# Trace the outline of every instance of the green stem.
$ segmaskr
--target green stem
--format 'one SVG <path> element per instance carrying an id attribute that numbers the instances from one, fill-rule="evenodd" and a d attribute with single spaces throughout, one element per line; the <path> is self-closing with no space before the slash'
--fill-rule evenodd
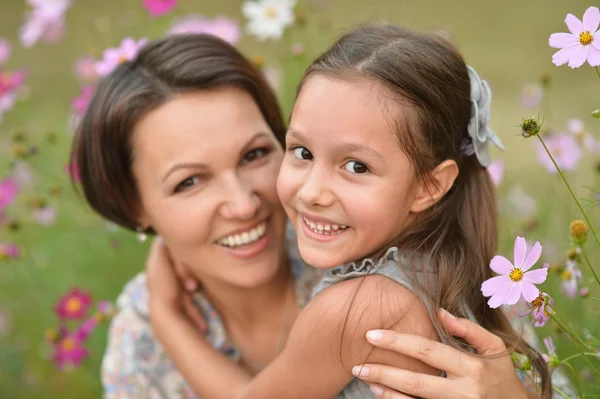
<path id="1" fill-rule="evenodd" d="M 580 246 L 580 249 L 590 269 L 590 270 L 594 276 L 594 277 L 600 286 L 600 280 L 593 267 L 584 249 L 583 250 L 583 246 Z"/>
<path id="2" fill-rule="evenodd" d="M 568 396 L 562 391 L 557 387 L 553 385 L 552 388 L 563 397 L 567 399 L 572 399 Z"/>
<path id="3" fill-rule="evenodd" d="M 599 78 L 600 78 L 600 69 L 597 65 L 595 68 Z"/>
<path id="4" fill-rule="evenodd" d="M 576 389 L 579 394 L 580 398 L 584 398 L 584 396 L 581 389 L 581 385 L 578 374 L 570 363 L 566 362 L 565 361 L 564 365 L 568 366 L 568 367 L 573 375 L 573 377 Z"/>
<path id="5" fill-rule="evenodd" d="M 552 318 L 559 326 L 562 329 L 572 338 L 580 353 L 583 355 L 585 352 L 580 345 L 581 341 L 579 337 L 569 328 L 567 323 L 564 323 L 564 326 L 562 320 L 559 320 L 560 317 L 554 309 L 554 314 L 551 315 Z M 583 356 L 585 360 L 592 369 L 600 376 L 600 370 L 597 369 L 595 365 L 591 362 L 587 356 Z"/>
<path id="6" fill-rule="evenodd" d="M 568 357 L 561 361 L 560 360 L 560 364 L 566 363 L 567 362 L 578 357 L 583 356 L 587 356 L 600 357 L 600 354 L 591 352 L 586 352 L 582 353 L 579 353 Z"/>
<path id="7" fill-rule="evenodd" d="M 570 185 L 567 180 L 562 171 L 557 164 L 555 160 L 545 143 L 541 136 L 538 134 L 537 136 L 554 165 L 563 181 L 568 189 L 572 197 L 583 215 L 584 218 L 598 245 L 600 246 L 600 239 L 597 235 L 589 219 L 582 206 L 575 195 Z M 594 275 L 599 285 L 600 285 L 600 280 L 594 271 Z"/>

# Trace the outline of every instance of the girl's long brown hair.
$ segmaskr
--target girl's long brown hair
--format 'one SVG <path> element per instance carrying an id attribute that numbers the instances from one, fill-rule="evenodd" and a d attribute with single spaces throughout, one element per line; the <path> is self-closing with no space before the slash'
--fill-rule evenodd
<path id="1" fill-rule="evenodd" d="M 508 348 L 529 356 L 535 373 L 540 378 L 542 398 L 551 398 L 552 391 L 549 371 L 541 356 L 513 328 L 501 310 L 488 308 L 480 290 L 482 282 L 493 276 L 488 264 L 497 251 L 497 225 L 495 189 L 488 173 L 474 155 L 465 157 L 460 154 L 461 142 L 468 137 L 467 126 L 471 116 L 470 79 L 465 61 L 453 45 L 438 35 L 417 33 L 391 24 L 377 24 L 357 28 L 343 36 L 327 51 L 314 61 L 307 70 L 299 86 L 299 92 L 305 81 L 316 74 L 343 79 L 360 77 L 381 84 L 392 93 L 394 101 L 409 109 L 410 118 L 398 111 L 393 121 L 401 147 L 411 160 L 421 181 L 431 183 L 430 172 L 444 160 L 455 160 L 459 168 L 459 174 L 449 192 L 431 208 L 419 215 L 417 221 L 394 242 L 404 253 L 413 254 L 414 263 L 430 269 L 435 277 L 425 281 L 417 279 L 416 274 L 411 277 L 434 307 L 443 308 L 460 317 L 474 317 L 482 326 L 500 337 Z M 464 349 L 464 344 L 447 334 L 434 313 L 433 323 L 446 341 L 455 348 Z"/>

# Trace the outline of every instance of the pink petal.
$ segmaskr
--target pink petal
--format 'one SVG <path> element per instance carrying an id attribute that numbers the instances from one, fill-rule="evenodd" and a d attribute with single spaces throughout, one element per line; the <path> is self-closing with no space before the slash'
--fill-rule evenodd
<path id="1" fill-rule="evenodd" d="M 583 23 L 576 17 L 572 14 L 568 13 L 565 19 L 565 22 L 571 33 L 578 36 L 584 30 L 583 27 Z"/>
<path id="2" fill-rule="evenodd" d="M 583 47 L 579 44 L 576 44 L 562 49 L 555 53 L 552 58 L 552 61 L 556 66 L 560 66 L 568 62 L 572 55 L 581 47 Z"/>
<path id="3" fill-rule="evenodd" d="M 488 302 L 488 306 L 491 308 L 497 308 L 506 302 L 505 301 L 505 300 L 507 292 L 503 290 L 498 292 L 491 297 Z"/>
<path id="4" fill-rule="evenodd" d="M 522 271 L 526 271 L 530 269 L 539 259 L 541 255 L 542 251 L 542 247 L 540 243 L 536 242 L 531 250 L 527 256 L 522 266 Z"/>
<path id="5" fill-rule="evenodd" d="M 522 265 L 526 255 L 527 248 L 526 244 L 526 240 L 522 237 L 517 236 L 514 246 L 514 266 L 520 269 Z"/>
<path id="6" fill-rule="evenodd" d="M 539 289 L 534 285 L 528 282 L 522 280 L 521 284 L 521 288 L 523 297 L 527 302 L 531 302 L 539 296 Z"/>
<path id="7" fill-rule="evenodd" d="M 568 66 L 572 68 L 577 68 L 583 65 L 587 59 L 588 49 L 589 46 L 580 46 L 578 50 L 572 55 L 569 61 Z"/>
<path id="8" fill-rule="evenodd" d="M 513 305 L 517 303 L 521 296 L 521 284 L 516 283 L 512 283 L 507 294 L 505 301 L 505 303 L 509 305 Z"/>
<path id="9" fill-rule="evenodd" d="M 487 280 L 483 282 L 481 288 L 482 293 L 486 298 L 493 295 L 504 287 L 507 283 L 511 281 L 507 276 L 497 276 Z"/>
<path id="10" fill-rule="evenodd" d="M 543 283 L 546 279 L 548 274 L 548 269 L 546 268 L 541 268 L 524 273 L 522 282 L 523 281 L 533 284 L 539 284 Z"/>
<path id="11" fill-rule="evenodd" d="M 496 255 L 490 262 L 490 268 L 498 274 L 506 275 L 510 273 L 513 268 L 513 266 L 509 260 L 502 256 Z"/>
<path id="12" fill-rule="evenodd" d="M 567 33 L 553 33 L 549 38 L 549 46 L 555 48 L 562 48 L 570 46 L 579 43 L 579 40 L 577 36 Z"/>
<path id="13" fill-rule="evenodd" d="M 600 23 L 600 10 L 596 7 L 589 7 L 585 12 L 583 18 L 583 28 L 593 34 L 597 30 Z"/>
<path id="14" fill-rule="evenodd" d="M 600 49 L 594 46 L 588 46 L 588 55 L 587 60 L 590 66 L 594 67 L 596 66 L 600 66 Z"/>

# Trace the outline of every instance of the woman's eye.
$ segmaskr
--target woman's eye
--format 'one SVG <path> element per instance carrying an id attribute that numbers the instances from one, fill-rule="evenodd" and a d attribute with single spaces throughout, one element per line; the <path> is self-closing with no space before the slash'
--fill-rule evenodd
<path id="1" fill-rule="evenodd" d="M 296 147 L 292 150 L 294 151 L 294 155 L 297 159 L 302 160 L 309 160 L 313 159 L 313 157 L 309 150 L 308 150 L 304 147 Z"/>
<path id="2" fill-rule="evenodd" d="M 179 184 L 177 186 L 174 191 L 177 192 L 183 191 L 190 188 L 199 183 L 200 179 L 198 176 L 194 176 L 188 178 L 184 180 Z"/>
<path id="3" fill-rule="evenodd" d="M 267 148 L 258 148 L 250 151 L 244 156 L 243 163 L 249 163 L 257 160 L 263 157 L 269 153 L 269 149 Z"/>
<path id="4" fill-rule="evenodd" d="M 367 166 L 357 161 L 350 161 L 346 163 L 344 167 L 348 172 L 356 174 L 362 174 L 367 172 L 368 170 Z"/>

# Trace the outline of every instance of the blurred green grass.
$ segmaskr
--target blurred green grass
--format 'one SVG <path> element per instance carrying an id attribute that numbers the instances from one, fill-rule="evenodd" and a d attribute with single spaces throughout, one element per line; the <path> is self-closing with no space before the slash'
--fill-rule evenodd
<path id="1" fill-rule="evenodd" d="M 0 241 L 13 241 L 22 246 L 25 255 L 19 262 L 0 262 L 0 307 L 8 311 L 12 318 L 11 333 L 0 337 L 0 398 L 87 398 L 100 396 L 99 367 L 106 338 L 106 328 L 97 329 L 89 344 L 93 355 L 80 369 L 67 373 L 56 371 L 54 365 L 44 358 L 43 334 L 46 328 L 55 326 L 56 322 L 52 309 L 58 297 L 74 286 L 91 291 L 95 298 L 114 300 L 127 280 L 142 269 L 146 246 L 138 243 L 131 233 L 110 230 L 74 193 L 64 171 L 71 139 L 68 118 L 71 97 L 78 95 L 80 84 L 72 74 L 75 59 L 87 53 L 99 56 L 104 48 L 116 46 L 124 36 L 157 38 L 163 35 L 175 18 L 193 13 L 214 16 L 220 14 L 232 17 L 243 23 L 239 1 L 217 1 L 181 0 L 173 13 L 154 20 L 142 9 L 140 0 L 77 1 L 67 14 L 67 37 L 57 45 L 38 44 L 29 50 L 18 46 L 18 31 L 23 19 L 24 1 L 4 0 L 0 6 L 0 35 L 10 39 L 16 48 L 7 69 L 27 68 L 29 97 L 5 116 L 0 126 L 0 178 L 6 174 L 11 160 L 10 139 L 15 131 L 24 131 L 30 144 L 37 146 L 39 154 L 27 159 L 35 171 L 36 181 L 33 189 L 23 194 L 23 201 L 10 212 L 20 216 L 22 228 L 17 232 L 0 231 Z M 505 176 L 498 193 L 501 200 L 518 184 L 537 199 L 537 229 L 523 233 L 524 222 L 505 208 L 502 215 L 500 253 L 510 258 L 515 235 L 522 234 L 530 241 L 540 240 L 545 249 L 544 259 L 554 263 L 568 248 L 568 225 L 580 214 L 557 176 L 551 176 L 536 163 L 532 143 L 521 138 L 515 125 L 533 112 L 521 109 L 519 97 L 523 83 L 537 82 L 542 73 L 549 72 L 552 80 L 544 112 L 545 123 L 564 130 L 567 118 L 582 118 L 591 134 L 600 137 L 598 123 L 590 117 L 591 110 L 599 107 L 597 75 L 588 67 L 572 70 L 565 66 L 558 68 L 550 63 L 553 50 L 546 45 L 550 33 L 567 30 L 562 20 L 569 11 L 580 17 L 590 2 L 579 0 L 481 2 L 477 1 L 436 1 L 373 0 L 366 2 L 350 0 L 301 1 L 307 13 L 306 23 L 290 30 L 282 41 L 260 43 L 245 34 L 238 46 L 249 57 L 264 57 L 266 64 L 282 67 L 284 74 L 280 97 L 286 113 L 292 108 L 295 83 L 312 57 L 327 48 L 339 34 L 359 23 L 385 20 L 420 30 L 446 30 L 467 59 L 490 84 L 493 90 L 493 125 L 506 147 L 505 153 L 493 153 L 505 161 Z M 549 292 L 555 294 L 559 311 L 573 318 L 575 330 L 600 331 L 600 302 L 593 299 L 567 301 L 559 292 L 558 277 L 552 276 L 547 284 Z M 49 228 L 31 222 L 26 201 L 37 196 L 47 197 L 57 210 L 57 222 Z M 598 157 L 587 155 L 576 172 L 569 175 L 579 197 L 590 197 L 583 185 L 598 187 L 598 176 L 594 170 Z M 308 49 L 303 57 L 291 57 L 289 48 L 298 41 Z M 563 339 L 557 343 L 559 354 L 571 354 L 576 350 Z M 57 185 L 63 190 L 59 198 L 48 197 L 48 190 Z M 594 261 L 600 252 L 590 242 L 590 256 Z M 57 140 L 53 145 L 46 139 L 48 132 L 56 132 Z M 581 370 L 587 366 L 583 361 L 573 363 Z M 541 336 L 547 335 L 552 327 L 541 328 Z M 596 222 L 599 213 L 594 209 L 591 214 Z M 590 296 L 600 296 L 597 287 Z M 588 380 L 587 387 L 593 390 L 594 383 Z M 582 266 L 586 280 L 590 273 Z"/>

